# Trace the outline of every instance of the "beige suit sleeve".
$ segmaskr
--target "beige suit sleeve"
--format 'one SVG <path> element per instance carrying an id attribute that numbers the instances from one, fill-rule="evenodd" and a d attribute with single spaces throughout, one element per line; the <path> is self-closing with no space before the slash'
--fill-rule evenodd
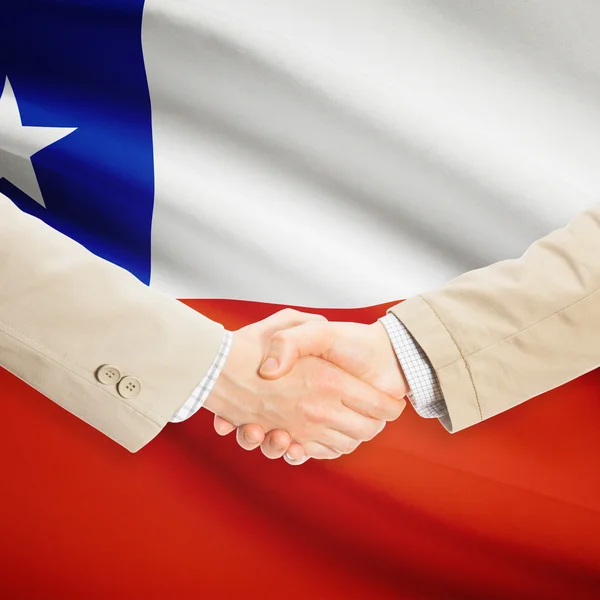
<path id="1" fill-rule="evenodd" d="M 55 402 L 133 452 L 138 450 L 155 436 L 185 402 L 209 369 L 221 344 L 223 328 L 184 305 L 147 287 L 126 271 L 92 254 L 82 246 L 18 209 L 9 199 L 0 194 L 0 365 L 20 378 Z M 134 398 L 124 398 L 115 383 L 101 384 L 96 376 L 101 365 L 114 365 L 122 375 L 138 379 L 142 387 Z"/>
<path id="2" fill-rule="evenodd" d="M 436 372 L 449 410 L 451 431 L 457 431 L 493 416 L 594 369 L 600 365 L 600 206 L 578 216 L 567 226 L 534 243 L 521 258 L 502 262 L 464 274 L 441 289 L 412 298 L 392 309 L 423 348 Z"/>

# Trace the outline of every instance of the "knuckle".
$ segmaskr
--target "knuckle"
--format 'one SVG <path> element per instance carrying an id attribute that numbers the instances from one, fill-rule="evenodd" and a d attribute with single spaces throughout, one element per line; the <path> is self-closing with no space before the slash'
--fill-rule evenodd
<path id="1" fill-rule="evenodd" d="M 285 342 L 287 338 L 287 334 L 286 330 L 281 330 L 274 332 L 271 338 L 271 342 L 279 343 L 283 343 Z"/>
<path id="2" fill-rule="evenodd" d="M 368 410 L 368 416 L 372 418 L 382 418 L 382 412 L 383 408 L 382 403 L 382 397 L 379 393 L 372 394 L 372 400 Z"/>

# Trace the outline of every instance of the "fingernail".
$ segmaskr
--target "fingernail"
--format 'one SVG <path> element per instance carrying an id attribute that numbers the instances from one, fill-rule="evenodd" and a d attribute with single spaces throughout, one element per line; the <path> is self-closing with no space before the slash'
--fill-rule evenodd
<path id="1" fill-rule="evenodd" d="M 279 365 L 278 361 L 276 358 L 270 357 L 265 360 L 265 361 L 262 366 L 261 370 L 265 372 L 273 372 L 277 370 Z"/>
<path id="2" fill-rule="evenodd" d="M 285 454 L 285 455 L 288 460 L 294 461 L 296 459 L 288 453 Z"/>

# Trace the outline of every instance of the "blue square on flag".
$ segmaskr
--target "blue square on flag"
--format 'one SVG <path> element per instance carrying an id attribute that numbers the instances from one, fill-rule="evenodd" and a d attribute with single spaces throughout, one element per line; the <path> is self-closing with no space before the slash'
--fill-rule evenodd
<path id="1" fill-rule="evenodd" d="M 154 187 L 151 118 L 150 103 L 143 59 L 141 37 L 143 0 L 60 1 L 56 0 L 3 0 L 0 10 L 0 190 L 23 210 L 40 218 L 85 246 L 96 254 L 124 267 L 148 284 L 150 276 L 150 242 Z"/>

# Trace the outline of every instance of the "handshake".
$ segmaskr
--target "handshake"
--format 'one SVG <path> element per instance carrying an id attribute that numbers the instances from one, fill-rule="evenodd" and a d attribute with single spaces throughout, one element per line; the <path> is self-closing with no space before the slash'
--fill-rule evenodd
<path id="1" fill-rule="evenodd" d="M 399 417 L 406 403 L 404 397 L 408 392 L 408 385 L 384 327 L 380 322 L 369 325 L 353 323 L 330 323 L 324 317 L 286 309 L 266 319 L 235 331 L 229 356 L 205 403 L 205 407 L 215 414 L 215 431 L 224 436 L 237 429 L 237 441 L 244 449 L 251 450 L 259 446 L 268 458 L 284 458 L 289 464 L 300 465 L 309 458 L 330 459 L 354 451 L 362 441 L 370 440 L 383 430 L 385 423 Z"/>

